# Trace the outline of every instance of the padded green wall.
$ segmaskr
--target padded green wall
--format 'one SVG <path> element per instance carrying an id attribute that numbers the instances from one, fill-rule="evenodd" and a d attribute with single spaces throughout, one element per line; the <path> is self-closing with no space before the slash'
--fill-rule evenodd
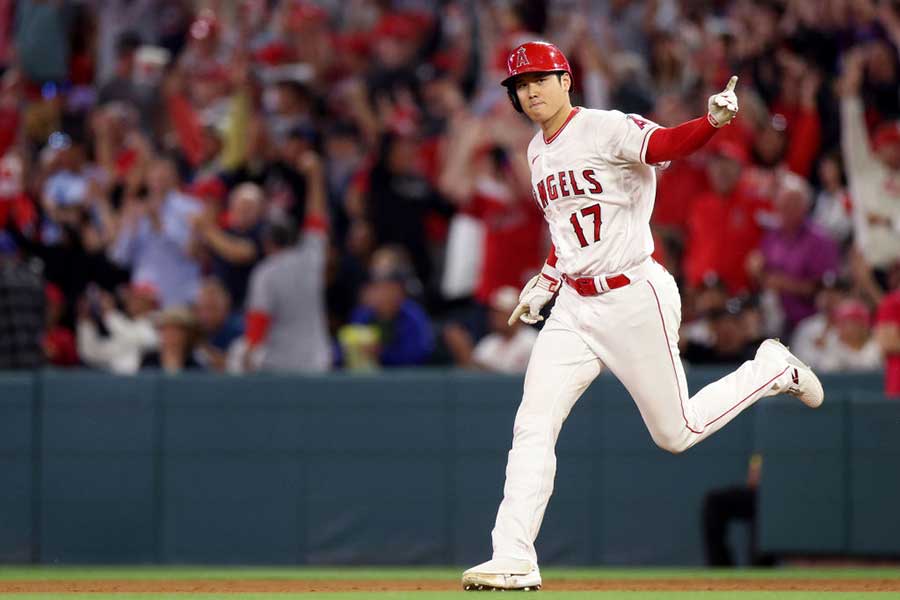
<path id="1" fill-rule="evenodd" d="M 295 564 L 468 564 L 490 554 L 490 532 L 501 493 L 514 416 L 521 393 L 522 378 L 426 370 L 359 376 L 229 378 L 211 375 L 118 377 L 88 372 L 50 372 L 0 375 L 0 555 L 3 562 Z M 562 430 L 556 486 L 537 545 L 544 564 L 701 564 L 700 512 L 703 495 L 710 489 L 744 481 L 749 454 L 756 448 L 765 455 L 761 500 L 760 540 L 765 549 L 782 552 L 900 554 L 900 477 L 900 403 L 882 398 L 880 376 L 826 377 L 827 400 L 822 410 L 810 411 L 791 398 L 766 399 L 700 445 L 677 457 L 655 448 L 629 396 L 614 378 L 604 373 L 587 391 Z M 693 369 L 688 376 L 692 391 L 721 375 L 724 371 Z"/>

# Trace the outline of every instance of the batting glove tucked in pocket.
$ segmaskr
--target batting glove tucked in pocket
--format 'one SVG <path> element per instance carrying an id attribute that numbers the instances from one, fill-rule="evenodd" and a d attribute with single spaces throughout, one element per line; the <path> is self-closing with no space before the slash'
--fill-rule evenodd
<path id="1" fill-rule="evenodd" d="M 544 319 L 540 314 L 542 309 L 553 297 L 560 287 L 560 276 L 558 270 L 545 263 L 540 273 L 532 278 L 524 287 L 519 296 L 519 302 L 509 319 L 508 323 L 511 327 L 519 319 L 528 324 L 534 324 Z"/>

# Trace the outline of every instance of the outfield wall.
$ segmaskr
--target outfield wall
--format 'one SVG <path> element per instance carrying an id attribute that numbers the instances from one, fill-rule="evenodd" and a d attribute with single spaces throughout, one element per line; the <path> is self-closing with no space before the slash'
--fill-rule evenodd
<path id="1" fill-rule="evenodd" d="M 489 556 L 491 527 L 502 489 L 505 462 L 521 386 L 521 378 L 424 370 L 362 376 L 228 378 L 210 375 L 118 377 L 94 373 L 49 372 L 0 376 L 0 562 L 60 563 L 469 564 Z M 672 456 L 654 447 L 629 396 L 613 377 L 601 375 L 574 409 L 561 435 L 557 481 L 538 546 L 544 564 L 701 564 L 702 556 L 699 513 L 706 490 L 744 481 L 749 454 L 758 447 L 765 455 L 760 538 L 765 550 L 900 555 L 900 402 L 883 400 L 879 375 L 826 377 L 827 405 L 814 413 L 791 398 L 765 400 L 685 455 Z M 694 369 L 688 373 L 692 391 L 721 375 L 723 371 Z"/>

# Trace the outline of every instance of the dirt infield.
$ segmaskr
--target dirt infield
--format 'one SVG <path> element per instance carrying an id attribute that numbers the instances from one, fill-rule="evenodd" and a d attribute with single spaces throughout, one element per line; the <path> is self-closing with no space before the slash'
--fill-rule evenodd
<path id="1" fill-rule="evenodd" d="M 459 582 L 442 580 L 323 580 L 283 579 L 197 580 L 62 580 L 40 581 L 36 580 L 0 581 L 0 593 L 274 593 L 335 592 L 447 591 L 459 591 Z M 813 578 L 731 579 L 672 578 L 668 579 L 556 579 L 545 582 L 544 589 L 548 591 L 808 591 L 865 592 L 900 591 L 900 579 L 825 579 Z"/>

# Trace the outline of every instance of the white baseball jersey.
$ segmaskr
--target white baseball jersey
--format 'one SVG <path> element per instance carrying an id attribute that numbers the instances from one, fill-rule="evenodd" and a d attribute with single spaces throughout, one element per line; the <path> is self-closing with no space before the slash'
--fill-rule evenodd
<path id="1" fill-rule="evenodd" d="M 654 247 L 649 224 L 656 192 L 656 177 L 654 168 L 644 163 L 650 134 L 659 125 L 637 115 L 627 115 L 621 112 L 576 107 L 561 128 L 548 140 L 540 130 L 529 144 L 527 155 L 531 170 L 533 196 L 548 222 L 558 261 L 557 269 L 571 276 L 586 276 L 616 274 L 642 263 L 652 254 Z"/>

